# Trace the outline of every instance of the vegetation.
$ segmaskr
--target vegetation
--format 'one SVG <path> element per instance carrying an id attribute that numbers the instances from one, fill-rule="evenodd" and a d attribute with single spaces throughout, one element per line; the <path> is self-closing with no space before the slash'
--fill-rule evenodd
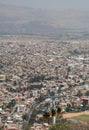
<path id="1" fill-rule="evenodd" d="M 82 95 L 81 91 L 79 90 L 77 94 L 78 97 L 81 97 Z"/>
<path id="2" fill-rule="evenodd" d="M 28 113 L 26 113 L 22 115 L 22 119 L 27 121 L 29 117 Z"/>
<path id="3" fill-rule="evenodd" d="M 79 115 L 79 116 L 72 118 L 74 119 L 78 119 L 76 120 L 82 121 L 89 122 L 89 115 L 82 114 L 84 115 Z"/>
<path id="4" fill-rule="evenodd" d="M 75 123 L 69 122 L 65 120 L 66 121 L 59 121 L 61 122 L 54 124 L 56 125 L 52 125 L 49 129 L 50 130 L 89 130 L 89 127 L 87 123 L 87 125 L 79 123 Z"/>
<path id="5" fill-rule="evenodd" d="M 87 91 L 86 92 L 86 96 L 89 96 L 89 90 Z"/>
<path id="6" fill-rule="evenodd" d="M 16 102 L 13 98 L 8 104 L 6 107 L 9 108 L 13 108 L 16 104 Z"/>
<path id="7" fill-rule="evenodd" d="M 32 77 L 30 77 L 30 81 L 31 83 L 36 82 L 44 81 L 45 77 L 44 75 L 35 75 Z"/>
<path id="8" fill-rule="evenodd" d="M 0 129 L 1 130 L 3 130 L 2 126 Z"/>
<path id="9" fill-rule="evenodd" d="M 52 125 L 49 129 L 50 130 L 70 130 L 70 125 L 66 122 L 64 123 L 57 123 L 56 125 Z"/>

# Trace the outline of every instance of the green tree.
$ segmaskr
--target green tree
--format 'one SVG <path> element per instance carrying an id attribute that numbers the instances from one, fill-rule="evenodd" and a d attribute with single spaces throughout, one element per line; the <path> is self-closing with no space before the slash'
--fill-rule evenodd
<path id="1" fill-rule="evenodd" d="M 84 95 L 89 96 L 89 90 L 85 92 L 87 93 Z"/>
<path id="2" fill-rule="evenodd" d="M 77 94 L 78 97 L 81 97 L 82 95 L 81 91 L 79 90 Z"/>

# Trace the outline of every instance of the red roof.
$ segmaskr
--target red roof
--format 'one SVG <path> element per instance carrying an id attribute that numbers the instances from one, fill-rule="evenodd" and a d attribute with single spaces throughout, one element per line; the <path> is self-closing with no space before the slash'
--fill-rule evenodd
<path id="1" fill-rule="evenodd" d="M 5 99 L 4 98 L 0 98 L 0 101 L 4 101 Z"/>
<path id="2" fill-rule="evenodd" d="M 12 127 L 11 125 L 10 128 L 9 126 L 7 130 L 19 130 L 14 126 Z"/>

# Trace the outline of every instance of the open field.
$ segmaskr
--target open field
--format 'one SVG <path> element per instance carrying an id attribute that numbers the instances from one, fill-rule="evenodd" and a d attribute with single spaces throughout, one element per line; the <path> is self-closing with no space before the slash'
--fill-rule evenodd
<path id="1" fill-rule="evenodd" d="M 74 119 L 81 121 L 89 122 L 89 115 L 83 114 L 84 115 L 80 115 L 73 118 Z"/>
<path id="2" fill-rule="evenodd" d="M 69 113 L 63 114 L 63 118 L 65 119 L 75 117 L 82 115 L 86 115 L 86 118 L 88 116 L 89 118 L 89 111 L 85 111 L 83 112 L 73 113 Z"/>

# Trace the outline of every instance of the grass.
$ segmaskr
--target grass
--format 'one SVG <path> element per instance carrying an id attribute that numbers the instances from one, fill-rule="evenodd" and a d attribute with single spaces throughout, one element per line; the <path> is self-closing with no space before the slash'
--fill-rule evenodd
<path id="1" fill-rule="evenodd" d="M 49 130 L 89 130 L 89 125 L 87 124 L 88 125 L 80 123 L 75 123 L 64 121 L 60 121 L 62 122 L 57 123 L 54 125 L 50 126 Z"/>
<path id="2" fill-rule="evenodd" d="M 83 114 L 84 115 L 80 115 L 72 118 L 80 121 L 82 121 L 89 122 L 89 115 Z"/>
<path id="3" fill-rule="evenodd" d="M 56 123 L 56 124 L 51 126 L 49 129 L 50 130 L 72 130 L 70 128 L 70 124 L 66 122 L 62 123 Z"/>

